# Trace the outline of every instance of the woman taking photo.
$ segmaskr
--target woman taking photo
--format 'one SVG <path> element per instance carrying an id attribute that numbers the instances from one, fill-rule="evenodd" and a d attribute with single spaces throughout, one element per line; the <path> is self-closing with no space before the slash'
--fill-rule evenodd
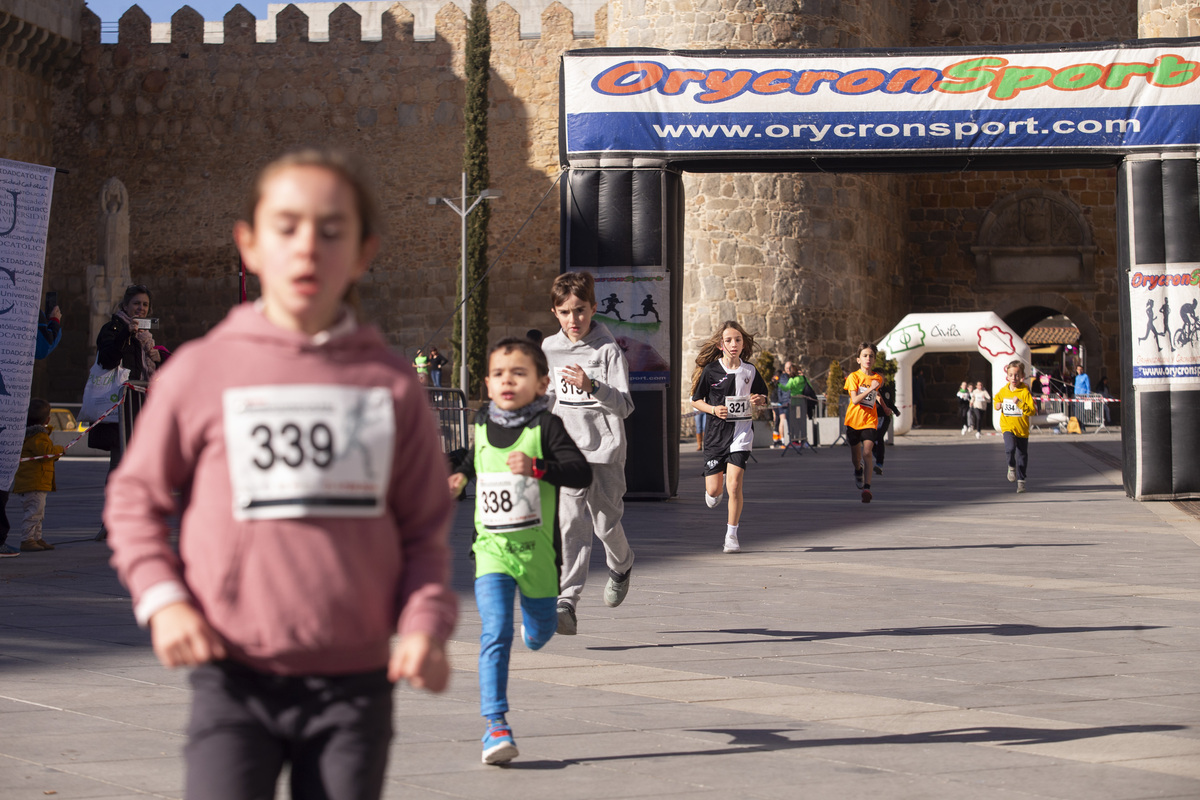
<path id="1" fill-rule="evenodd" d="M 97 363 L 104 369 L 109 370 L 120 367 L 130 370 L 129 381 L 149 381 L 162 358 L 161 351 L 155 349 L 155 342 L 146 322 L 139 323 L 139 320 L 147 320 L 151 305 L 150 291 L 143 285 L 132 285 L 127 288 L 110 321 L 102 327 L 97 337 Z M 111 414 L 109 420 L 92 427 L 89 432 L 89 446 L 110 451 L 110 473 L 118 465 L 124 448 L 119 439 L 118 423 Z M 128 399 L 132 412 L 125 418 L 131 421 L 140 407 L 142 396 L 134 391 Z"/>

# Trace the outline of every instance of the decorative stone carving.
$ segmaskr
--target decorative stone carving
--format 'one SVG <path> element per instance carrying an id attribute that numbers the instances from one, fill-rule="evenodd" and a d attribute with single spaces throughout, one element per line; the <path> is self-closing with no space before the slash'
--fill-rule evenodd
<path id="1" fill-rule="evenodd" d="M 971 248 L 976 260 L 977 277 L 980 288 L 1017 284 L 1070 289 L 1089 287 L 1094 284 L 1094 260 L 1098 248 L 1093 244 L 1091 229 L 1080 208 L 1061 194 L 1033 186 L 1002 198 L 987 211 L 981 226 L 977 245 Z"/>
<path id="2" fill-rule="evenodd" d="M 90 342 L 93 346 L 101 327 L 110 320 L 115 306 L 123 295 L 125 288 L 132 282 L 129 261 L 129 199 L 126 187 L 117 177 L 111 177 L 104 185 L 100 193 L 99 237 L 100 241 L 100 264 L 88 266 L 86 272 L 90 326 Z"/>

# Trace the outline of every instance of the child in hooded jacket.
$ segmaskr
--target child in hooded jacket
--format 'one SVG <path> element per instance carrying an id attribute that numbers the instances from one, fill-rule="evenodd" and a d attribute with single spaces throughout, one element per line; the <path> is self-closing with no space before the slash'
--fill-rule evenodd
<path id="1" fill-rule="evenodd" d="M 150 628 L 154 651 L 165 667 L 192 666 L 193 705 L 185 748 L 188 800 L 272 797 L 282 766 L 290 762 L 292 797 L 378 798 L 382 790 L 392 729 L 392 683 L 404 678 L 417 687 L 441 692 L 450 674 L 443 646 L 456 620 L 456 597 L 448 586 L 451 501 L 444 488 L 448 476 L 427 402 L 410 365 L 393 353 L 376 328 L 360 325 L 345 299 L 379 247 L 373 201 L 354 165 L 334 154 L 304 150 L 275 161 L 261 172 L 234 237 L 247 268 L 261 280 L 262 299 L 236 308 L 204 338 L 181 346 L 157 377 L 125 457 L 108 485 L 105 515 L 114 568 L 132 596 L 137 622 Z M 181 509 L 177 553 L 168 541 L 169 517 Z"/>
<path id="2" fill-rule="evenodd" d="M 561 418 L 567 430 L 592 467 L 593 481 L 585 488 L 564 487 L 560 495 L 559 517 L 563 540 L 563 571 L 558 606 L 558 634 L 577 634 L 577 609 L 588 574 L 593 534 L 604 547 L 609 576 L 602 596 L 607 607 L 617 607 L 629 591 L 634 556 L 623 526 L 627 442 L 623 421 L 634 409 L 629 387 L 629 368 L 623 352 L 607 326 L 593 319 L 596 309 L 594 277 L 585 271 L 560 274 L 551 288 L 552 308 L 561 330 L 541 343 L 553 377 L 549 389 L 553 413 Z"/>
<path id="3" fill-rule="evenodd" d="M 52 405 L 43 399 L 34 398 L 30 403 L 27 419 L 26 437 L 21 450 L 21 461 L 16 472 L 11 492 L 20 499 L 23 519 L 20 551 L 36 551 L 55 550 L 56 546 L 44 540 L 42 527 L 48 493 L 56 490 L 55 473 L 55 463 L 65 451 L 65 447 L 54 444 L 48 431 Z"/>

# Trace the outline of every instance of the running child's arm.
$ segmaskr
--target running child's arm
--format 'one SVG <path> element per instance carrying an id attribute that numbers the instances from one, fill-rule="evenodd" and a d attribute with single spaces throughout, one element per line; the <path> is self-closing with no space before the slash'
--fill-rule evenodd
<path id="1" fill-rule="evenodd" d="M 755 369 L 755 374 L 751 384 L 751 401 L 753 405 L 765 405 L 769 402 L 767 396 L 768 390 L 767 385 L 759 373 Z"/>
<path id="2" fill-rule="evenodd" d="M 397 607 L 400 611 L 397 627 L 403 649 L 416 645 L 404 645 L 405 638 L 413 634 L 425 634 L 440 644 L 450 636 L 457 618 L 457 597 L 449 587 L 450 561 L 448 533 L 453 514 L 452 500 L 447 490 L 449 476 L 435 426 L 429 424 L 430 410 L 423 390 L 415 383 L 404 382 L 396 391 L 396 449 L 388 498 L 389 511 L 396 525 L 400 541 L 403 569 L 398 588 Z M 418 659 L 411 676 L 423 675 L 434 653 L 430 652 Z M 411 658 L 396 653 L 394 659 Z"/>
<path id="3" fill-rule="evenodd" d="M 850 402 L 855 404 L 859 403 L 869 394 L 874 391 L 882 385 L 877 376 L 872 375 L 869 383 L 863 384 L 858 384 L 859 392 L 850 391 Z"/>
<path id="4" fill-rule="evenodd" d="M 601 405 L 620 419 L 625 419 L 632 413 L 634 406 L 629 386 L 628 371 L 628 363 L 619 345 L 611 343 L 602 347 L 604 374 L 597 379 L 591 381 L 591 385 L 586 388 Z"/>
<path id="5" fill-rule="evenodd" d="M 510 454 L 508 464 L 514 473 L 535 477 L 554 486 L 572 488 L 585 488 L 592 483 L 592 470 L 586 459 L 573 441 L 560 418 L 550 414 L 543 414 L 541 420 L 541 434 L 544 457 L 535 460 L 521 453 Z M 519 465 L 514 464 L 519 460 L 513 457 L 521 457 Z"/>
<path id="6" fill-rule="evenodd" d="M 449 476 L 449 486 L 451 497 L 457 498 L 461 493 L 463 489 L 469 481 L 475 477 L 474 466 L 474 447 L 472 446 L 467 452 L 462 461 Z"/>
<path id="7" fill-rule="evenodd" d="M 180 396 L 193 391 L 182 376 L 196 373 L 186 367 L 186 352 L 184 368 L 165 372 L 156 386 L 154 401 L 146 404 L 138 418 L 138 435 L 133 437 L 121 464 L 108 481 L 104 517 L 113 554 L 110 562 L 133 597 L 135 616 L 139 624 L 150 629 L 155 653 L 166 667 L 192 665 L 225 656 L 224 643 L 193 603 L 183 578 L 178 556 L 168 542 L 168 518 L 178 510 L 174 491 L 190 484 L 195 464 L 204 446 L 204 429 L 210 421 L 198 415 L 185 419 L 174 412 L 181 407 Z M 218 401 L 211 413 L 220 414 Z"/>
<path id="8" fill-rule="evenodd" d="M 719 405 L 709 403 L 708 400 L 710 387 L 715 384 L 714 378 L 718 377 L 713 371 L 713 363 L 704 367 L 701 374 L 692 398 L 692 407 L 697 410 L 724 420 L 727 416 L 729 410 L 723 403 Z M 720 378 L 724 378 L 723 369 Z"/>

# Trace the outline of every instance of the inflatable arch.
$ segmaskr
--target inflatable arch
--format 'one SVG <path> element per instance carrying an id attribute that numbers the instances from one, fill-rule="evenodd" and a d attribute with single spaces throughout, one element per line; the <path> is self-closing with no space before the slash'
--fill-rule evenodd
<path id="1" fill-rule="evenodd" d="M 911 430 L 913 419 L 912 384 L 912 367 L 925 352 L 965 352 L 977 351 L 987 359 L 992 367 L 990 391 L 993 396 L 1006 384 L 1005 366 L 1013 360 L 1020 360 L 1026 365 L 1028 374 L 1032 374 L 1029 346 L 995 312 L 966 312 L 962 313 L 913 313 L 906 316 L 877 345 L 888 357 L 899 362 L 896 377 L 896 402 L 900 409 L 900 415 L 893 428 L 898 436 Z M 999 412 L 992 409 L 993 428 L 999 430 Z"/>
<path id="2" fill-rule="evenodd" d="M 943 170 L 1118 168 L 1119 302 L 1124 483 L 1128 494 L 1139 499 L 1200 498 L 1200 324 L 1196 322 L 1200 255 L 1200 113 L 1194 80 L 1200 69 L 1200 38 L 1075 45 L 868 50 L 751 50 L 713 51 L 607 48 L 571 50 L 560 57 L 559 159 L 566 171 L 560 198 L 561 270 L 587 269 L 596 275 L 603 315 L 629 357 L 635 412 L 625 421 L 630 447 L 626 470 L 629 497 L 673 497 L 678 483 L 682 388 L 683 172 L 925 172 Z M 989 357 L 983 342 L 968 342 Z"/>

